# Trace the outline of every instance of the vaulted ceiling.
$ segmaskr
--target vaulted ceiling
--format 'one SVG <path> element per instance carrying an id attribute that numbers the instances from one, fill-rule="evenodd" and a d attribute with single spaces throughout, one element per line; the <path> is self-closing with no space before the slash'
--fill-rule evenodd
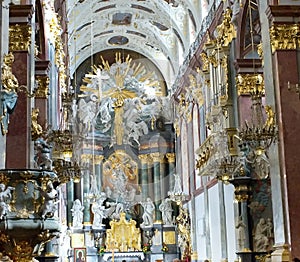
<path id="1" fill-rule="evenodd" d="M 119 0 L 68 0 L 67 5 L 68 27 L 69 35 L 70 71 L 72 75 L 80 65 L 94 54 L 102 52 L 106 50 L 121 49 L 137 52 L 152 61 L 162 73 L 167 82 L 171 83 L 174 78 L 200 27 L 200 13 L 201 0 L 171 0 L 167 1 L 159 0 L 133 0 L 129 1 Z"/>

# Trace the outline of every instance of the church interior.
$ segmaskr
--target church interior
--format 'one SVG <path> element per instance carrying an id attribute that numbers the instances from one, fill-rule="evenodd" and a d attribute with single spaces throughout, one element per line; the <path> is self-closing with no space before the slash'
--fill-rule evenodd
<path id="1" fill-rule="evenodd" d="M 135 261 L 158 262 L 272 262 L 300 260 L 300 203 L 298 194 L 300 142 L 300 0 L 8 0 L 2 0 L 0 16 L 0 57 L 1 61 L 0 118 L 0 261 L 34 262 L 128 262 Z"/>

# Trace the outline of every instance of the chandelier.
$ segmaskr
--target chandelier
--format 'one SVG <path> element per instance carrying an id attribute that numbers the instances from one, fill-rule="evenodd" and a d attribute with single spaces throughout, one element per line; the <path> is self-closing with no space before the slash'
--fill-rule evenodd
<path id="1" fill-rule="evenodd" d="M 262 98 L 264 94 L 264 82 L 263 78 L 261 74 L 248 74 L 244 75 L 237 75 L 237 85 L 239 94 L 246 93 L 250 94 L 251 98 L 251 116 L 252 118 L 250 123 L 246 120 L 243 126 L 238 133 L 238 137 L 241 143 L 245 144 L 251 148 L 254 152 L 256 156 L 264 154 L 266 151 L 276 139 L 277 135 L 277 130 L 275 122 L 275 115 L 271 107 L 267 105 L 265 106 L 262 105 Z"/>
<path id="2" fill-rule="evenodd" d="M 72 105 L 74 98 L 74 93 L 63 93 L 62 98 L 62 119 L 61 124 L 59 129 L 50 131 L 48 137 L 48 141 L 52 146 L 52 150 L 53 168 L 62 183 L 68 182 L 72 180 L 75 182 L 79 182 L 81 177 L 81 168 L 79 164 L 79 161 L 74 155 L 75 148 L 78 148 L 77 144 L 81 142 L 82 140 L 80 135 L 75 135 L 72 129 L 71 115 Z"/>

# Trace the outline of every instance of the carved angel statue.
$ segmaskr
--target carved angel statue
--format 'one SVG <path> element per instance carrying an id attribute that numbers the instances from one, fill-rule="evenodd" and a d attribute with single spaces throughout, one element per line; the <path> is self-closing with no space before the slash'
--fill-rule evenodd
<path id="1" fill-rule="evenodd" d="M 53 217 L 55 212 L 57 211 L 57 205 L 59 201 L 58 198 L 58 193 L 56 189 L 54 187 L 52 182 L 50 180 L 47 184 L 45 191 L 42 187 L 37 187 L 37 188 L 41 193 L 41 195 L 44 199 L 44 203 L 41 208 L 41 216 L 44 220 L 47 217 Z"/>
<path id="2" fill-rule="evenodd" d="M 81 131 L 88 132 L 93 124 L 97 113 L 97 96 L 93 94 L 93 95 L 90 96 L 90 101 L 86 102 L 84 99 L 80 99 L 79 102 L 78 116 L 80 123 L 81 127 Z"/>
<path id="3" fill-rule="evenodd" d="M 164 224 L 167 225 L 172 225 L 173 223 L 173 219 L 172 215 L 173 209 L 171 203 L 172 202 L 171 199 L 167 198 L 165 199 L 163 199 L 161 204 L 159 206 L 159 210 L 161 211 L 162 215 L 162 219 Z"/>
<path id="4" fill-rule="evenodd" d="M 5 190 L 5 188 L 6 186 L 2 183 L 0 185 L 0 219 L 2 220 L 5 215 L 6 215 L 8 210 L 9 210 L 9 203 L 12 197 L 11 192 L 11 191 L 15 189 L 16 188 L 8 186 Z"/>
<path id="5" fill-rule="evenodd" d="M 98 228 L 102 226 L 102 222 L 103 218 L 106 218 L 105 209 L 105 208 L 103 205 L 104 200 L 106 199 L 106 195 L 105 193 L 101 193 L 101 195 L 99 199 L 97 199 L 97 201 L 93 203 L 91 209 L 94 215 L 93 223 L 92 227 L 95 229 L 96 228 Z"/>
<path id="6" fill-rule="evenodd" d="M 172 193 L 176 194 L 174 195 L 182 194 L 183 190 L 182 192 L 182 187 L 180 174 L 174 173 L 175 181 L 173 191 Z"/>
<path id="7" fill-rule="evenodd" d="M 83 214 L 84 206 L 82 206 L 81 201 L 78 199 L 76 199 L 73 203 L 72 210 L 71 208 L 73 219 L 73 227 L 76 228 L 82 228 L 83 218 Z"/>
<path id="8" fill-rule="evenodd" d="M 142 207 L 144 208 L 144 212 L 142 216 L 143 220 L 142 226 L 152 226 L 153 224 L 153 216 L 155 208 L 154 204 L 151 199 L 152 198 L 146 198 L 148 199 L 144 202 L 141 202 Z"/>

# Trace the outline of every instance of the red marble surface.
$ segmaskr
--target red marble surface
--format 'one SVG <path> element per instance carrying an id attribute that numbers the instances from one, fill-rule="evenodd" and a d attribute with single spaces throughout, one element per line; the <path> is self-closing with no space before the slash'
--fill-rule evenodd
<path id="1" fill-rule="evenodd" d="M 29 168 L 29 155 L 30 141 L 31 137 L 30 130 L 31 117 L 28 112 L 29 104 L 28 98 L 26 96 L 23 92 L 18 92 L 18 98 L 16 106 L 14 110 L 13 114 L 10 115 L 9 122 L 10 120 L 7 138 L 6 167 L 12 169 Z M 15 52 L 14 54 L 15 60 L 13 66 L 13 72 L 19 82 L 19 85 L 27 85 L 27 70 L 28 52 Z"/>

